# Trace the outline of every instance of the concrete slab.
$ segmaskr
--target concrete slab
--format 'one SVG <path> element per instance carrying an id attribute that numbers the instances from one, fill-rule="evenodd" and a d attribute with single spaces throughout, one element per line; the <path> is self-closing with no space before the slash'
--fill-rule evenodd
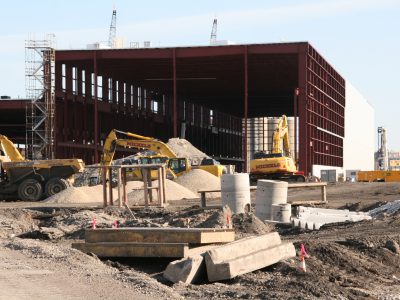
<path id="1" fill-rule="evenodd" d="M 99 257 L 165 257 L 180 258 L 188 256 L 188 244 L 184 243 L 165 243 L 161 244 L 157 243 L 117 243 L 103 242 L 101 243 L 73 243 L 72 247 L 86 253 L 93 253 Z"/>
<path id="2" fill-rule="evenodd" d="M 196 283 L 201 277 L 206 277 L 206 270 L 204 261 L 204 257 L 201 255 L 196 255 L 190 257 L 179 260 L 174 261 L 168 264 L 166 269 L 163 274 L 163 277 L 170 281 L 174 283 L 182 282 L 186 284 Z"/>
<path id="3" fill-rule="evenodd" d="M 149 228 L 137 227 L 135 228 L 123 228 L 91 229 L 87 229 L 85 232 L 85 240 L 87 243 L 108 242 L 125 242 L 158 243 L 177 243 L 200 244 L 221 243 L 232 242 L 235 238 L 235 234 L 233 229 L 207 228 Z"/>
<path id="4" fill-rule="evenodd" d="M 293 243 L 284 243 L 279 245 L 275 245 L 271 247 L 260 246 L 258 251 L 241 255 L 240 251 L 237 251 L 237 256 L 233 258 L 232 257 L 226 258 L 219 255 L 217 258 L 213 256 L 213 250 L 206 253 L 205 257 L 208 280 L 212 282 L 215 281 L 230 279 L 242 274 L 250 272 L 269 266 L 278 262 L 281 260 L 297 256 Z M 224 247 L 229 245 L 229 244 L 222 246 Z"/>

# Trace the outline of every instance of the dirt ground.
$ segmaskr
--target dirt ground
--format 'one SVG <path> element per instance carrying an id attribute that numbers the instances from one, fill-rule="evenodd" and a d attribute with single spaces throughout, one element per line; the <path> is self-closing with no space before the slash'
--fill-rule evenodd
<path id="1" fill-rule="evenodd" d="M 84 254 L 70 247 L 71 243 L 83 240 L 84 229 L 90 227 L 92 220 L 96 218 L 98 227 L 110 227 L 116 218 L 127 226 L 158 227 L 174 226 L 179 227 L 186 226 L 185 219 L 190 218 L 190 227 L 222 227 L 221 211 L 217 208 L 200 209 L 198 200 L 172 202 L 166 209 L 157 208 L 134 211 L 136 219 L 132 219 L 126 210 L 114 208 L 103 209 L 95 206 L 70 207 L 52 204 L 17 202 L 0 202 L 0 299 L 202 299 L 370 299 L 400 299 L 400 250 L 390 246 L 400 242 L 400 213 L 368 221 L 325 225 L 320 231 L 308 231 L 286 225 L 264 224 L 252 214 L 238 215 L 232 218 L 237 238 L 278 231 L 283 239 L 294 242 L 297 250 L 302 242 L 310 256 L 306 261 L 307 273 L 299 273 L 297 269 L 298 259 L 291 259 L 257 271 L 239 276 L 233 279 L 215 283 L 202 282 L 196 285 L 172 284 L 163 279 L 162 273 L 169 261 L 165 259 L 147 259 L 101 260 L 94 256 Z M 324 207 L 366 211 L 388 202 L 400 199 L 400 183 L 340 183 L 327 186 L 328 204 Z M 320 200 L 321 193 L 319 189 L 289 189 L 288 200 Z M 210 199 L 208 205 L 220 205 L 219 199 Z"/>

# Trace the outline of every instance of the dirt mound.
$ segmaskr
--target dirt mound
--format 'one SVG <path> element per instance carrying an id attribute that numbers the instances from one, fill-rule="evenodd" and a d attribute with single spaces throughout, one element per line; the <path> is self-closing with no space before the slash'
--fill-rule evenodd
<path id="1" fill-rule="evenodd" d="M 168 141 L 167 145 L 174 151 L 178 158 L 179 157 L 183 157 L 187 158 L 191 161 L 193 165 L 196 165 L 200 163 L 203 158 L 209 158 L 209 156 L 195 147 L 188 141 L 185 139 L 176 138 L 172 138 Z"/>
<path id="2" fill-rule="evenodd" d="M 239 238 L 249 235 L 260 235 L 275 231 L 274 225 L 264 223 L 257 217 L 252 213 L 243 213 L 239 214 L 232 215 L 232 223 L 236 233 L 238 239 Z"/>
<path id="3" fill-rule="evenodd" d="M 200 190 L 217 190 L 221 189 L 221 183 L 219 178 L 208 172 L 201 169 L 192 169 L 191 171 L 177 178 L 176 182 L 192 191 L 196 193 Z M 210 193 L 206 196 L 216 198 L 221 197 L 221 193 Z"/>

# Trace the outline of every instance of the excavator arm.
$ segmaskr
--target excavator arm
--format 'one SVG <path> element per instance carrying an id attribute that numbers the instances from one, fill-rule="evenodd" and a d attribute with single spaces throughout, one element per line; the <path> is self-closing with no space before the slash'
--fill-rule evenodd
<path id="1" fill-rule="evenodd" d="M 132 148 L 150 150 L 155 152 L 158 154 L 172 158 L 177 158 L 176 154 L 173 151 L 170 147 L 161 141 L 151 137 L 147 137 L 128 132 L 118 131 L 120 130 L 112 129 L 104 142 L 103 153 L 101 159 L 101 165 L 106 166 L 110 166 L 114 156 L 117 146 L 128 148 Z M 117 134 L 125 136 L 125 138 L 119 138 Z"/>
<path id="2" fill-rule="evenodd" d="M 273 142 L 272 153 L 277 154 L 277 153 L 281 153 L 289 157 L 291 156 L 290 150 L 290 146 L 288 128 L 288 124 L 286 115 L 283 115 L 279 122 L 277 127 L 274 132 L 273 137 Z M 282 145 L 283 143 L 283 147 L 282 149 Z"/>
<path id="3" fill-rule="evenodd" d="M 19 151 L 14 145 L 6 136 L 2 135 L 0 135 L 0 147 L 1 149 L 4 153 L 10 160 L 12 162 L 20 161 L 24 161 L 25 160 L 24 158 Z"/>

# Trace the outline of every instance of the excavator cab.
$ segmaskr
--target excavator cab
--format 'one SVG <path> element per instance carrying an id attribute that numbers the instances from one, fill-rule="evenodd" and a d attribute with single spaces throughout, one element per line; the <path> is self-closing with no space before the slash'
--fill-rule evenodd
<path id="1" fill-rule="evenodd" d="M 174 174 L 178 176 L 182 174 L 185 172 L 190 170 L 190 166 L 188 160 L 185 158 L 170 158 L 168 162 L 168 168 L 172 170 Z"/>

